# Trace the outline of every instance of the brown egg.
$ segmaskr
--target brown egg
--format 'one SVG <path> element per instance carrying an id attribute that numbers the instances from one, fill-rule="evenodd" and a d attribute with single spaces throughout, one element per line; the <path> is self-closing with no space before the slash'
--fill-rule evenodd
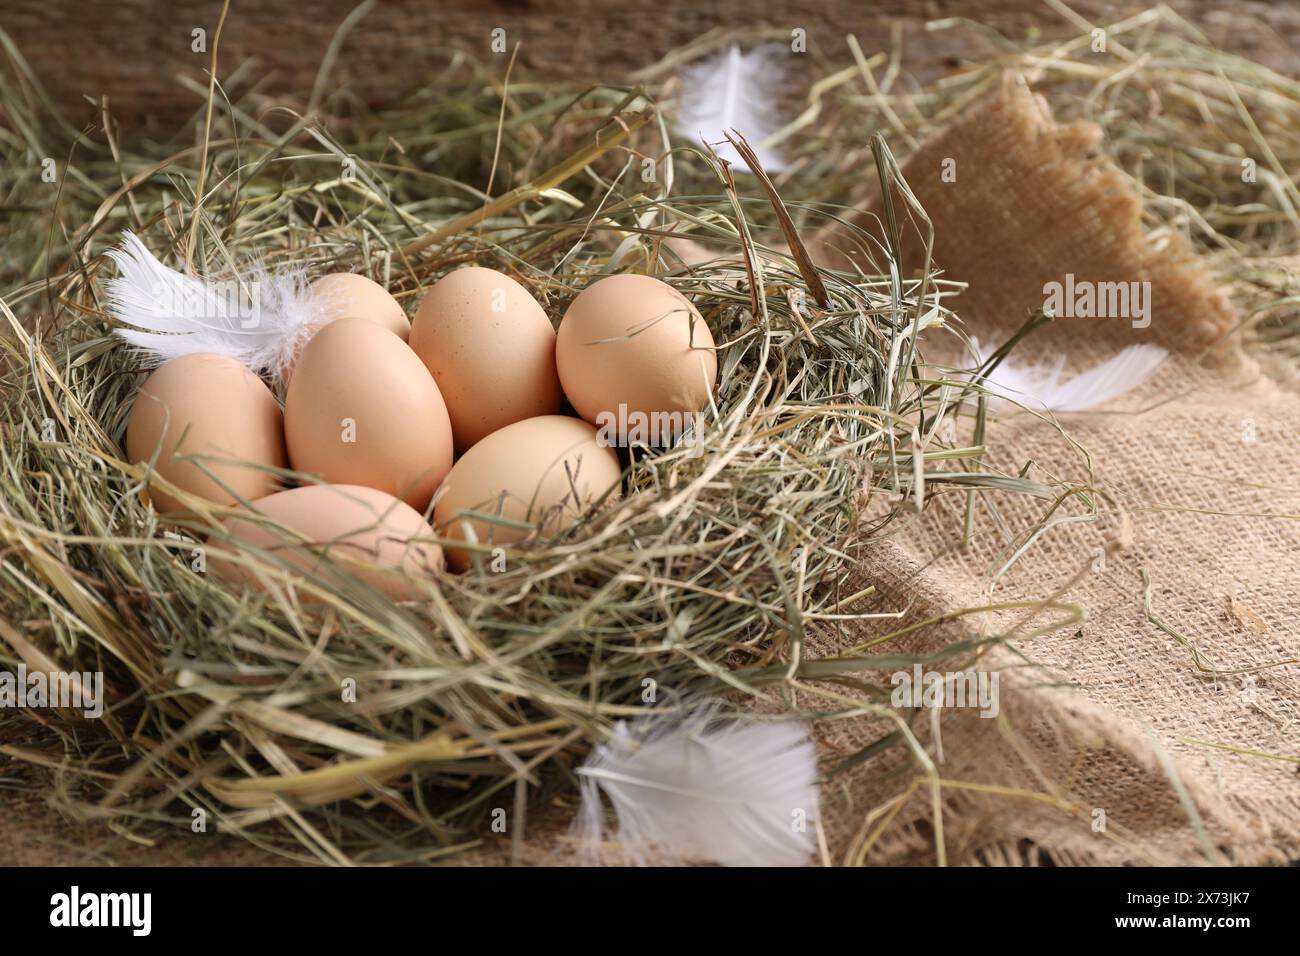
<path id="1" fill-rule="evenodd" d="M 326 325 L 343 318 L 358 318 L 373 322 L 390 331 L 405 341 L 409 336 L 410 324 L 399 302 L 379 284 L 365 276 L 352 273 L 332 273 L 313 280 L 308 289 L 309 305 L 316 313 L 298 336 L 304 346 L 315 333 Z M 281 380 L 287 384 L 291 381 L 293 369 L 301 352 L 301 347 L 280 370 Z"/>
<path id="2" fill-rule="evenodd" d="M 236 360 L 215 353 L 192 353 L 164 363 L 147 378 L 135 400 L 129 416 L 126 440 L 127 457 L 135 464 L 155 458 L 155 472 L 181 489 L 223 506 L 263 497 L 277 490 L 279 478 L 265 469 L 286 467 L 282 413 L 272 393 L 257 376 Z M 154 485 L 149 492 L 156 508 L 162 513 L 185 513 L 182 503 Z M 195 460 L 178 460 L 178 456 L 204 456 Z"/>
<path id="3" fill-rule="evenodd" d="M 506 545 L 522 540 L 535 529 L 549 536 L 573 524 L 592 503 L 620 483 L 621 467 L 615 450 L 599 445 L 595 429 L 589 424 L 573 417 L 552 415 L 515 422 L 479 441 L 457 461 L 441 487 L 434 511 L 434 523 L 442 537 L 468 540 L 467 524 L 479 544 Z M 463 570 L 470 564 L 469 551 L 452 547 L 447 549 L 447 561 L 454 570 Z M 463 512 L 486 513 L 529 528 L 514 527 L 461 516 Z"/>
<path id="4" fill-rule="evenodd" d="M 377 489 L 399 497 L 418 510 L 423 510 L 452 463 L 452 435 L 445 404 L 429 372 L 406 344 L 381 326 L 362 319 L 344 318 L 329 324 L 316 334 L 301 355 L 285 399 L 285 434 L 292 468 L 316 475 L 330 484 L 354 484 Z"/>
<path id="5" fill-rule="evenodd" d="M 222 522 L 236 543 L 270 552 L 311 573 L 320 573 L 326 558 L 396 600 L 411 599 L 419 594 L 410 579 L 438 572 L 443 568 L 442 550 L 432 539 L 432 529 L 414 509 L 385 492 L 354 485 L 309 485 L 277 493 L 252 503 L 250 517 L 233 516 Z M 244 565 L 215 558 L 208 564 L 213 573 L 224 579 L 259 586 L 258 573 Z M 330 579 L 326 573 L 322 581 L 328 585 Z"/>
<path id="6" fill-rule="evenodd" d="M 603 428 L 614 424 L 620 439 L 625 437 L 628 422 L 655 433 L 666 431 L 675 438 L 685 426 L 687 417 L 705 408 L 717 378 L 717 361 L 709 328 L 691 302 L 665 282 L 640 274 L 621 274 L 600 279 L 582 292 L 571 304 L 560 324 L 557 341 L 557 370 L 566 395 L 581 417 Z"/>
<path id="7" fill-rule="evenodd" d="M 487 435 L 519 420 L 558 412 L 563 399 L 555 364 L 555 332 L 544 310 L 522 285 L 503 273 L 480 267 L 459 268 L 436 283 L 423 298 L 411 327 L 410 345 L 430 370 L 447 404 L 457 451 L 462 452 Z"/>

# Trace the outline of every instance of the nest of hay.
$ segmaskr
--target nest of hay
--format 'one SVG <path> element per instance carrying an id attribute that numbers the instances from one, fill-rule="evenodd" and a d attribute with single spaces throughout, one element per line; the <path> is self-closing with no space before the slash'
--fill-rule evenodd
<path id="1" fill-rule="evenodd" d="M 525 82 L 505 101 L 477 68 L 462 64 L 459 93 L 388 116 L 350 117 L 338 137 L 314 120 L 296 119 L 279 131 L 212 99 L 194 147 L 122 158 L 111 141 L 66 172 L 61 216 L 71 229 L 26 259 L 5 309 L 1 532 L 5 639 L 29 665 L 104 672 L 109 708 L 93 725 L 62 713 L 51 722 L 75 781 L 63 794 L 66 811 L 127 826 L 176 817 L 176 800 L 295 860 L 395 862 L 437 859 L 482 841 L 493 808 L 511 805 L 517 842 L 528 806 L 567 789 L 574 763 L 618 721 L 665 697 L 762 693 L 798 673 L 805 627 L 842 627 L 860 616 L 863 593 L 847 587 L 855 560 L 901 509 L 915 507 L 931 488 L 1026 487 L 1032 483 L 933 463 L 978 458 L 979 450 L 947 447 L 934 433 L 974 384 L 926 376 L 916 347 L 921 329 L 943 330 L 949 320 L 928 262 L 897 268 L 900 215 L 881 225 L 879 276 L 817 270 L 771 180 L 735 175 L 703 150 L 671 143 L 653 104 L 640 95 L 600 89 L 578 97 Z M 192 519 L 165 524 L 140 496 L 153 476 L 123 455 L 127 413 L 145 372 L 114 336 L 104 310 L 105 249 L 129 227 L 167 258 L 207 275 L 238 275 L 250 260 L 371 274 L 409 307 L 446 270 L 471 260 L 516 275 L 557 320 L 568 301 L 597 276 L 632 269 L 657 275 L 693 299 L 717 340 L 721 383 L 701 434 L 675 448 L 633 448 L 627 460 L 622 494 L 555 538 L 538 535 L 501 552 L 485 541 L 470 572 L 414 582 L 420 599 L 397 604 L 329 560 L 305 570 L 278 555 L 237 550 L 219 523 L 230 511 L 195 500 Z M 257 567 L 264 590 L 236 588 L 205 572 L 215 557 Z M 875 143 L 881 181 L 899 178 L 889 150 Z M 10 190 L 39 197 L 40 181 L 23 172 Z M 426 173 L 427 167 L 459 170 L 465 181 Z"/>

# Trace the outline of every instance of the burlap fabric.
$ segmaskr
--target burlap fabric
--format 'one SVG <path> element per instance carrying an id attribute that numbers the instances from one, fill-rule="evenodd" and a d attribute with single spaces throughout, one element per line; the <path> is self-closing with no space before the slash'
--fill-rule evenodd
<path id="1" fill-rule="evenodd" d="M 1152 381 L 1098 411 L 1059 416 L 1066 433 L 1030 415 L 1001 413 L 986 432 L 994 467 L 1074 483 L 1085 496 L 1110 496 L 1093 522 L 1081 497 L 1063 502 L 1051 527 L 1001 576 L 991 578 L 1052 504 L 1007 494 L 982 495 L 970 547 L 960 549 L 965 497 L 942 497 L 864 561 L 865 576 L 893 586 L 877 609 L 911 607 L 903 623 L 979 604 L 1041 599 L 1074 581 L 1061 598 L 1085 607 L 1085 624 L 1001 647 L 983 663 L 1001 674 L 1002 718 L 979 719 L 972 710 L 943 712 L 939 734 L 946 851 L 951 862 L 1172 863 L 1176 862 L 1277 863 L 1300 857 L 1300 788 L 1296 760 L 1300 723 L 1299 666 L 1230 673 L 1300 657 L 1300 485 L 1294 467 L 1300 456 L 1300 399 L 1261 376 L 1227 336 L 1238 322 L 1231 304 L 1179 235 L 1143 233 L 1139 197 L 1098 149 L 1099 132 L 1089 124 L 1059 125 L 1018 76 L 1008 74 L 997 94 L 907 160 L 905 178 L 935 223 L 935 259 L 947 277 L 970 285 L 953 304 L 969 331 L 986 343 L 1002 342 L 1044 301 L 1044 286 L 1071 273 L 1080 281 L 1150 281 L 1151 323 L 1141 330 L 1126 318 L 1061 318 L 1017 347 L 1018 361 L 1065 360 L 1076 373 L 1136 342 L 1153 341 L 1171 350 L 1171 358 Z M 924 787 L 900 808 L 885 803 L 899 779 L 882 779 L 889 757 L 828 785 L 823 802 L 830 853 L 875 862 L 934 861 L 934 822 Z M 983 621 L 973 616 L 900 645 L 924 654 L 955 637 L 1003 630 L 1014 613 Z M 848 740 L 842 723 L 827 723 L 827 746 L 848 754 L 886 729 L 875 725 Z M 1152 581 L 1151 612 L 1198 650 L 1194 651 L 1152 623 L 1144 609 L 1143 569 Z M 872 631 L 823 636 L 823 653 L 870 639 Z M 902 826 L 870 840 L 883 813 L 897 809 Z M 846 249 L 843 237 L 828 236 L 818 252 L 832 258 Z M 904 268 L 919 267 L 923 247 L 912 241 Z M 943 181 L 944 160 L 955 160 L 955 181 Z M 1090 470 L 1069 439 L 1092 456 Z"/>
<path id="2" fill-rule="evenodd" d="M 987 344 L 1000 343 L 1040 306 L 1048 282 L 1150 282 L 1151 323 L 1142 329 L 1126 318 L 1062 318 L 1023 341 L 1014 353 L 1020 363 L 1066 358 L 1067 373 L 1079 372 L 1136 342 L 1157 342 L 1172 354 L 1154 379 L 1099 411 L 1060 416 L 1060 425 L 1005 408 L 988 427 L 989 467 L 1074 486 L 1079 492 L 1058 504 L 1011 494 L 981 494 L 970 545 L 961 548 L 965 495 L 942 495 L 860 555 L 858 586 L 877 587 L 864 610 L 901 616 L 812 634 L 808 657 L 831 657 L 908 625 L 971 607 L 1055 598 L 1085 609 L 1082 624 L 998 646 L 980 665 L 999 674 L 1000 717 L 986 720 L 974 708 L 941 710 L 914 728 L 934 761 L 934 775 L 923 774 L 897 746 L 828 779 L 822 787 L 822 858 L 830 863 L 930 864 L 943 855 L 949 864 L 1278 864 L 1300 857 L 1300 783 L 1295 760 L 1300 721 L 1300 665 L 1228 674 L 1202 670 L 1238 671 L 1300 657 L 1300 482 L 1294 478 L 1300 399 L 1264 379 L 1229 336 L 1239 323 L 1228 297 L 1180 236 L 1144 230 L 1139 196 L 1103 153 L 1096 126 L 1054 124 L 1047 106 L 1011 73 L 996 94 L 907 160 L 904 176 L 935 225 L 935 258 L 945 277 L 970 284 L 952 304 L 967 330 Z M 927 655 L 956 640 L 1003 632 L 1030 613 L 1018 610 L 961 617 L 876 647 L 874 652 Z M 896 727 L 888 721 L 864 717 L 821 721 L 813 729 L 828 766 L 859 753 Z M 563 832 L 567 809 L 535 819 L 524 861 L 562 865 L 574 859 Z M 837 267 L 856 257 L 851 240 L 841 233 L 816 237 L 814 258 Z M 928 359 L 970 365 L 945 336 L 926 343 Z M 1147 620 L 1142 569 L 1152 581 L 1151 613 L 1197 648 L 1194 652 Z M 835 709 L 825 696 L 796 688 L 786 698 L 810 710 Z M 904 272 L 920 268 L 924 246 L 916 235 L 905 247 Z M 938 783 L 942 840 L 937 839 L 930 786 Z M 854 689 L 823 684 L 852 712 Z M 1024 539 L 1054 507 L 1048 529 L 1030 543 Z M 944 181 L 945 160 L 955 160 L 956 179 Z M 880 233 L 869 214 L 860 224 Z"/>

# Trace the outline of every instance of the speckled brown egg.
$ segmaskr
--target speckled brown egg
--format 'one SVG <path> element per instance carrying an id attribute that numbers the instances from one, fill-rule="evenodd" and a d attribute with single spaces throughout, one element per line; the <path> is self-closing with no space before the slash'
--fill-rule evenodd
<path id="1" fill-rule="evenodd" d="M 557 368 L 565 395 L 584 419 L 599 425 L 676 412 L 679 427 L 684 421 L 683 417 L 705 409 L 717 377 L 717 361 L 709 328 L 692 303 L 670 285 L 652 277 L 636 274 L 622 274 L 599 279 L 574 299 L 560 323 L 557 341 Z"/>
<path id="2" fill-rule="evenodd" d="M 493 546 L 514 544 L 535 532 L 550 536 L 569 526 L 609 490 L 618 488 L 622 472 L 616 451 L 600 444 L 594 427 L 573 417 L 553 415 L 522 420 L 492 433 L 469 449 L 456 463 L 440 489 L 434 512 L 434 524 L 441 536 Z M 463 571 L 470 563 L 470 551 L 452 546 L 446 550 L 450 568 Z M 466 515 L 468 511 L 499 517 L 506 525 Z"/>
<path id="3" fill-rule="evenodd" d="M 129 416 L 126 440 L 127 456 L 133 464 L 153 460 L 156 473 L 182 490 L 221 505 L 264 497 L 276 490 L 280 479 L 270 470 L 287 466 L 281 409 L 267 386 L 241 363 L 215 353 L 192 353 L 164 363 L 147 378 L 135 399 Z M 187 510 L 181 502 L 154 484 L 149 493 L 156 508 L 162 513 L 182 513 Z"/>
<path id="4" fill-rule="evenodd" d="M 285 399 L 285 434 L 292 468 L 315 475 L 328 483 L 361 485 L 390 493 L 422 511 L 452 464 L 452 435 L 446 408 L 437 386 L 424 365 L 403 340 L 374 322 L 346 317 L 321 328 L 301 354 Z"/>
<path id="5" fill-rule="evenodd" d="M 233 516 L 223 522 L 236 548 L 241 546 L 272 554 L 318 578 L 326 588 L 336 580 L 329 575 L 326 562 L 332 562 L 396 600 L 410 599 L 419 595 L 418 580 L 442 570 L 444 562 L 441 548 L 432 539 L 433 531 L 422 515 L 403 502 L 382 491 L 355 485 L 311 485 L 282 491 L 252 503 L 245 516 Z M 246 564 L 214 557 L 208 567 L 222 579 L 262 586 L 258 571 Z"/>
<path id="6" fill-rule="evenodd" d="M 458 453 L 464 451 L 487 435 L 514 422 L 559 411 L 563 399 L 555 363 L 555 332 L 543 308 L 520 283 L 498 271 L 477 266 L 455 270 L 436 283 L 423 298 L 411 327 L 410 344 L 432 374 L 446 402 Z"/>
<path id="7" fill-rule="evenodd" d="M 404 341 L 408 339 L 411 325 L 401 305 L 384 287 L 365 276 L 352 273 L 332 273 L 318 278 L 311 283 L 307 291 L 307 304 L 314 314 L 297 335 L 298 348 L 291 353 L 280 372 L 281 380 L 287 384 L 291 381 L 293 369 L 302 348 L 324 326 L 342 318 L 358 318 L 373 322 L 390 331 Z"/>

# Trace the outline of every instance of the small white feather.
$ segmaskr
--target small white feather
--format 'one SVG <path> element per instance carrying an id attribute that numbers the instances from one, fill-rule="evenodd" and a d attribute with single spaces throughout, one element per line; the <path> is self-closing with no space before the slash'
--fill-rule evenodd
<path id="1" fill-rule="evenodd" d="M 119 275 L 106 283 L 109 312 L 123 327 L 115 330 L 117 335 L 145 356 L 147 363 L 156 364 L 193 352 L 215 352 L 239 361 L 255 372 L 280 371 L 323 319 L 321 304 L 308 295 L 306 272 L 298 267 L 274 273 L 255 263 L 242 280 L 211 280 L 187 275 L 164 266 L 132 232 L 125 232 L 119 246 L 107 253 L 117 266 Z"/>
<path id="2" fill-rule="evenodd" d="M 1156 373 L 1167 357 L 1167 350 L 1156 345 L 1140 344 L 1126 347 L 1113 357 L 1073 377 L 1062 379 L 1066 358 L 1063 354 L 1053 363 L 1036 365 L 1020 364 L 1009 358 L 1002 361 L 984 380 L 985 387 L 1001 400 L 1018 403 L 1027 407 L 1055 412 L 1076 412 L 1090 410 L 1123 395 L 1144 383 Z M 992 353 L 984 354 L 977 339 L 971 341 L 978 365 L 982 365 Z"/>
<path id="3" fill-rule="evenodd" d="M 805 864 L 815 849 L 812 832 L 818 813 L 816 752 L 805 727 L 797 723 L 719 719 L 715 706 L 693 707 L 683 715 L 652 713 L 629 726 L 620 721 L 611 740 L 598 748 L 578 772 L 582 779 L 582 800 L 576 828 L 579 844 L 590 860 L 607 838 L 601 793 L 611 802 L 618 821 L 612 835 L 625 862 L 642 865 L 653 859 L 670 863 L 689 861 L 741 866 L 793 866 Z"/>
<path id="4" fill-rule="evenodd" d="M 685 71 L 682 77 L 683 91 L 676 124 L 680 133 L 691 138 L 701 137 L 715 148 L 718 155 L 743 171 L 752 171 L 725 139 L 725 134 L 734 129 L 745 135 L 767 172 L 777 172 L 785 167 L 784 158 L 776 151 L 763 143 L 779 129 L 774 93 L 780 84 L 782 46 L 759 47 L 745 54 L 734 44 L 727 50 Z"/>

